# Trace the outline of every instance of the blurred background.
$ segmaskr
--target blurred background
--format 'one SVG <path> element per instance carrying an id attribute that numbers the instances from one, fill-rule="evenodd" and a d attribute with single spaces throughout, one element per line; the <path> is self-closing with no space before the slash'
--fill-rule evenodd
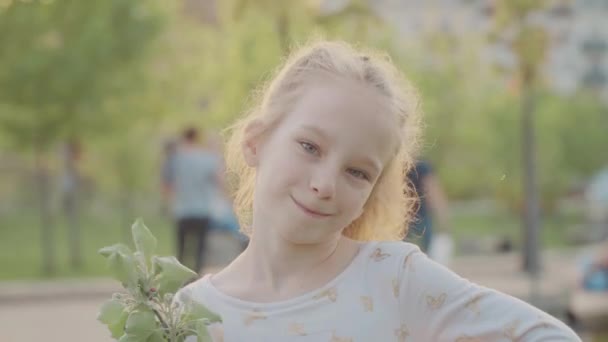
<path id="1" fill-rule="evenodd" d="M 0 341 L 110 341 L 109 333 L 95 319 L 98 306 L 119 288 L 109 277 L 98 248 L 130 239 L 130 225 L 140 216 L 158 238 L 162 254 L 176 255 L 174 221 L 163 194 L 164 166 L 169 158 L 171 143 L 176 143 L 185 127 L 197 127 L 202 147 L 221 155 L 220 131 L 247 108 L 250 92 L 267 78 L 291 47 L 319 35 L 385 50 L 421 91 L 425 121 L 422 156 L 431 166 L 447 200 L 448 216 L 435 230 L 450 235 L 454 250 L 446 264 L 467 278 L 517 296 L 561 318 L 580 332 L 586 341 L 607 341 L 608 309 L 608 0 L 193 0 L 116 0 L 94 1 L 52 0 L 0 0 Z M 230 227 L 213 229 L 207 246 L 208 267 L 221 267 L 242 248 L 242 240 Z"/>

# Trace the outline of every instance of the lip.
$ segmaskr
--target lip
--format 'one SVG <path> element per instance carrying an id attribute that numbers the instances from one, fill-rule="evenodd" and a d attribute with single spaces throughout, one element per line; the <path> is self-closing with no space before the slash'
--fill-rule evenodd
<path id="1" fill-rule="evenodd" d="M 297 206 L 308 215 L 317 218 L 323 218 L 328 217 L 333 215 L 329 214 L 320 212 L 310 209 L 297 201 L 296 199 L 291 196 L 290 196 L 292 200 L 296 205 Z"/>

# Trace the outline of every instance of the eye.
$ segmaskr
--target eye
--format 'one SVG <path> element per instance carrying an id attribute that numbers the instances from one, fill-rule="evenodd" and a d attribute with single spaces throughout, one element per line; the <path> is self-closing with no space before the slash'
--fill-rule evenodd
<path id="1" fill-rule="evenodd" d="M 308 142 L 302 141 L 303 142 L 299 142 L 299 143 L 304 150 L 308 153 L 313 154 L 318 154 L 319 150 L 318 147 Z"/>
<path id="2" fill-rule="evenodd" d="M 348 169 L 348 171 L 347 172 L 356 178 L 364 180 L 369 181 L 370 179 L 369 175 L 365 172 L 357 169 Z"/>

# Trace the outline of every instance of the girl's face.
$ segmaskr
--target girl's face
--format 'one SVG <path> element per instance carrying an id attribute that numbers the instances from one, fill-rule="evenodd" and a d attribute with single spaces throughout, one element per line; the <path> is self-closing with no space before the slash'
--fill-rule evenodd
<path id="1" fill-rule="evenodd" d="M 244 150 L 246 159 L 251 166 L 256 168 L 256 180 L 253 223 L 254 229 L 273 230 L 284 239 L 297 244 L 319 243 L 338 236 L 350 223 L 360 216 L 374 186 L 395 149 L 396 122 L 382 102 L 382 98 L 371 90 L 360 85 L 332 80 L 316 83 L 305 91 L 290 113 L 286 113 L 278 125 L 264 137 L 255 141 L 246 139 Z"/>

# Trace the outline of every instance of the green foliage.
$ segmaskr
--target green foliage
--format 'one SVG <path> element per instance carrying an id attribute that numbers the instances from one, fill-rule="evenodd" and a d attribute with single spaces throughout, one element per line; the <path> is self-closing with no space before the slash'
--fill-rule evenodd
<path id="1" fill-rule="evenodd" d="M 127 246 L 120 244 L 102 248 L 99 253 L 107 258 L 107 262 L 113 276 L 122 283 L 127 293 L 115 294 L 112 299 L 102 305 L 97 320 L 108 326 L 112 337 L 120 341 L 141 341 L 148 342 L 165 341 L 174 342 L 181 341 L 188 336 L 197 336 L 198 342 L 210 342 L 211 338 L 207 330 L 209 324 L 222 321 L 220 317 L 209 310 L 205 306 L 190 299 L 185 301 L 174 300 L 174 295 L 186 282 L 195 278 L 197 274 L 181 264 L 173 257 L 160 257 L 153 255 L 157 243 L 156 238 L 139 218 L 132 226 L 132 236 L 136 250 L 132 252 Z"/>
<path id="2" fill-rule="evenodd" d="M 74 135 L 88 130 L 98 132 L 103 121 L 96 111 L 108 97 L 124 96 L 127 89 L 132 88 L 128 83 L 150 44 L 160 31 L 162 22 L 157 2 L 111 0 L 98 2 L 56 0 L 52 1 L 16 1 L 0 11 L 0 45 L 4 47 L 0 52 L 0 116 L 1 127 L 6 128 L 5 134 L 27 146 L 34 144 L 44 147 L 66 135 Z"/>
<path id="3" fill-rule="evenodd" d="M 103 304 L 101 308 L 98 316 L 98 320 L 103 323 L 107 325 L 110 331 L 113 338 L 118 339 L 124 334 L 125 328 L 129 314 L 123 302 L 117 299 L 111 299 Z"/>
<path id="4" fill-rule="evenodd" d="M 342 10 L 329 13 L 317 13 L 315 20 L 326 32 L 332 36 L 337 36 L 352 42 L 359 42 L 370 43 L 373 35 L 378 28 L 383 28 L 382 21 L 376 14 L 368 1 L 360 0 L 353 0 L 348 2 Z"/>
<path id="5" fill-rule="evenodd" d="M 108 267 L 111 271 L 114 277 L 126 287 L 132 287 L 137 286 L 137 282 L 139 277 L 138 275 L 142 270 L 138 268 L 138 264 L 133 253 L 131 251 L 126 245 L 118 244 L 100 249 L 99 253 L 107 258 L 108 262 Z"/>
<path id="6" fill-rule="evenodd" d="M 206 26 L 183 13 L 180 2 L 111 0 L 101 3 L 61 1 L 13 1 L 11 6 L 0 10 L 0 44 L 7 48 L 0 50 L 0 122 L 0 144 L 9 148 L 28 146 L 34 136 L 51 142 L 79 130 L 86 136 L 83 172 L 95 182 L 96 195 L 116 201 L 117 196 L 130 196 L 137 206 L 137 197 L 150 199 L 157 190 L 162 141 L 188 124 L 211 130 L 225 127 L 249 106 L 251 91 L 268 79 L 286 51 L 279 30 L 283 15 L 288 21 L 285 33 L 290 45 L 302 43 L 316 33 L 390 51 L 393 58 L 421 90 L 425 115 L 424 154 L 434 163 L 452 199 L 494 195 L 515 209 L 521 200 L 520 104 L 508 77 L 498 73 L 478 56 L 485 39 L 475 34 L 461 36 L 444 33 L 403 40 L 381 23 L 365 1 L 353 1 L 341 11 L 322 16 L 311 1 L 290 2 L 289 6 L 277 0 L 217 1 L 219 26 Z M 549 203 L 576 182 L 586 178 L 602 165 L 601 148 L 606 145 L 606 109 L 590 96 L 578 94 L 565 98 L 544 90 L 537 100 L 539 178 L 544 200 Z M 519 24 L 525 14 L 544 5 L 544 1 L 517 0 L 497 2 L 497 28 L 502 30 Z M 536 35 L 534 28 L 527 28 L 519 38 L 532 37 L 514 45 L 522 47 L 525 59 L 537 63 L 544 47 L 542 34 Z M 136 13 L 131 16 L 118 13 Z"/>
<path id="7" fill-rule="evenodd" d="M 519 22 L 524 21 L 527 15 L 532 12 L 545 8 L 548 2 L 547 0 L 513 0 L 509 1 L 500 1 L 496 2 L 496 18 L 495 22 L 498 30 L 503 30 L 511 26 L 515 22 Z"/>
<path id="8" fill-rule="evenodd" d="M 549 40 L 547 32 L 543 29 L 538 27 L 524 26 L 518 34 L 513 43 L 513 49 L 518 57 L 521 69 L 530 76 L 534 77 L 537 70 L 545 59 L 545 54 L 548 48 Z M 531 76 L 530 73 L 534 73 Z"/>
<path id="9" fill-rule="evenodd" d="M 141 219 L 138 219 L 135 223 L 132 228 L 133 232 L 133 237 L 136 248 L 142 255 L 145 260 L 149 260 L 153 255 L 156 251 L 157 241 L 148 228 L 146 227 Z M 144 264 L 145 266 L 149 267 L 149 264 Z"/>
<path id="10" fill-rule="evenodd" d="M 151 310 L 147 310 L 136 310 L 130 313 L 127 320 L 124 331 L 125 335 L 128 336 L 127 340 L 146 341 L 150 335 L 152 335 L 157 329 L 157 323 L 156 318 L 154 314 Z M 123 338 L 119 339 L 122 340 Z"/>
<path id="11" fill-rule="evenodd" d="M 171 256 L 172 257 L 154 257 L 153 260 L 155 280 L 158 286 L 158 292 L 161 294 L 170 293 L 174 292 L 180 288 L 186 280 L 190 279 L 197 274 L 195 274 L 185 266 L 181 265 L 175 257 Z"/>
<path id="12" fill-rule="evenodd" d="M 396 53 L 398 63 L 419 89 L 422 96 L 425 126 L 422 155 L 432 161 L 451 198 L 458 199 L 494 196 L 504 205 L 516 213 L 520 212 L 522 204 L 521 145 L 520 99 L 517 88 L 505 81 L 505 77 L 470 51 L 479 51 L 479 41 L 472 37 L 468 39 L 460 38 L 451 44 L 447 36 L 434 39 L 425 39 L 424 55 L 417 55 L 415 50 L 407 55 Z M 577 93 L 569 96 L 559 95 L 545 89 L 539 92 L 536 100 L 537 162 L 543 210 L 551 211 L 556 200 L 578 183 L 586 179 L 605 164 L 605 160 L 597 157 L 608 138 L 604 132 L 608 129 L 607 109 L 594 97 L 584 93 Z"/>

